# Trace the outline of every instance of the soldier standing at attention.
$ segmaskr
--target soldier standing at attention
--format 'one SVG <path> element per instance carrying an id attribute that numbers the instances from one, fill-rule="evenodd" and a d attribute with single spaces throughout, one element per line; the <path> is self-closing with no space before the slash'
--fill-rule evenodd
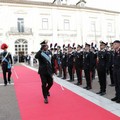
<path id="1" fill-rule="evenodd" d="M 113 75 L 113 67 L 114 61 L 113 63 L 114 54 L 113 43 L 110 43 L 111 49 L 109 52 L 110 54 L 110 64 L 109 68 L 110 76 L 111 83 L 110 86 L 115 86 Z"/>
<path id="2" fill-rule="evenodd" d="M 109 65 L 110 59 L 109 60 L 110 55 L 108 53 L 105 49 L 106 47 L 106 43 L 102 41 L 100 43 L 100 51 L 98 51 L 97 60 L 97 69 L 99 81 L 100 87 L 100 91 L 96 93 L 98 94 L 103 95 L 107 94 L 106 93 L 106 84 L 107 70 L 109 69 Z"/>
<path id="3" fill-rule="evenodd" d="M 82 85 L 82 75 L 83 61 L 83 53 L 82 48 L 83 46 L 78 45 L 77 48 L 77 52 L 75 54 L 75 66 L 77 77 L 77 81 L 78 79 L 77 83 L 74 84 L 77 85 Z"/>
<path id="4" fill-rule="evenodd" d="M 113 47 L 115 51 L 114 58 L 114 65 L 113 63 L 114 67 L 113 70 L 113 74 L 115 85 L 115 89 L 116 93 L 114 98 L 110 99 L 113 101 L 117 101 L 115 102 L 120 103 L 120 41 L 119 40 L 115 40 L 113 43 Z"/>
<path id="5" fill-rule="evenodd" d="M 49 91 L 53 84 L 53 74 L 51 60 L 47 53 L 48 48 L 47 41 L 44 40 L 44 41 L 40 43 L 41 45 L 41 49 L 36 53 L 35 58 L 38 59 L 39 63 L 39 67 L 38 72 L 40 74 L 42 85 L 42 91 L 44 99 L 44 103 L 46 103 L 47 105 L 48 101 L 48 96 L 50 96 L 50 95 Z"/>
<path id="6" fill-rule="evenodd" d="M 68 67 L 68 71 L 70 78 L 69 82 L 70 80 L 70 82 L 74 81 L 74 68 L 73 70 L 74 64 L 74 55 L 73 50 L 71 46 L 68 46 L 68 59 L 67 63 Z"/>
<path id="7" fill-rule="evenodd" d="M 62 54 L 61 47 L 59 46 L 57 46 L 57 60 L 59 73 L 58 77 L 62 77 L 62 67 L 61 62 Z"/>
<path id="8" fill-rule="evenodd" d="M 63 47 L 62 60 L 61 58 L 62 66 L 63 74 L 63 78 L 61 79 L 66 79 L 67 75 L 67 69 L 66 71 L 67 67 L 67 49 Z"/>
<path id="9" fill-rule="evenodd" d="M 92 84 L 91 86 L 92 78 L 92 74 L 93 64 L 94 66 L 93 61 L 94 55 L 93 54 L 90 50 L 90 44 L 86 43 L 85 46 L 85 51 L 83 57 L 84 58 L 83 61 L 83 66 L 86 80 L 86 87 L 83 87 L 88 90 L 92 89 Z"/>
<path id="10" fill-rule="evenodd" d="M 11 66 L 13 63 L 12 57 L 10 53 L 7 51 L 8 45 L 4 43 L 1 45 L 1 49 L 4 50 L 2 54 L 2 59 L 1 63 L 3 74 L 4 82 L 4 86 L 6 86 L 8 82 L 9 84 L 11 83 L 11 78 L 10 80 L 12 72 L 11 71 Z M 7 80 L 6 74 L 8 71 L 8 81 Z"/>

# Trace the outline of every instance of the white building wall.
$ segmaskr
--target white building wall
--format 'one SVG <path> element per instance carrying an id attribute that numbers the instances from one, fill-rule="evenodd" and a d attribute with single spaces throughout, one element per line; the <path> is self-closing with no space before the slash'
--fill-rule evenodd
<path id="1" fill-rule="evenodd" d="M 15 54 L 15 46 L 14 44 L 16 40 L 20 39 L 24 39 L 28 41 L 28 51 L 29 55 L 32 51 L 38 51 L 40 47 L 40 42 L 45 39 L 47 40 L 54 45 L 56 43 L 61 46 L 64 44 L 66 45 L 75 43 L 76 45 L 79 44 L 84 46 L 85 42 L 99 44 L 99 41 L 102 40 L 107 42 L 111 42 L 115 39 L 119 39 L 120 37 L 120 15 L 117 13 L 108 12 L 93 10 L 82 9 L 70 8 L 51 6 L 40 6 L 38 7 L 26 5 L 26 7 L 22 5 L 18 7 L 17 5 L 15 6 L 0 6 L 0 44 L 4 42 L 6 42 L 9 46 L 9 51 L 13 54 Z M 33 30 L 31 34 L 9 34 L 11 29 L 12 28 L 16 28 L 17 31 L 17 19 L 19 18 L 24 18 L 24 24 L 25 28 L 29 28 Z M 43 19 L 45 19 L 48 21 L 47 26 L 48 24 L 47 29 L 43 29 Z M 108 28 L 109 30 L 111 32 L 108 32 Z M 95 26 L 94 24 L 95 21 Z"/>

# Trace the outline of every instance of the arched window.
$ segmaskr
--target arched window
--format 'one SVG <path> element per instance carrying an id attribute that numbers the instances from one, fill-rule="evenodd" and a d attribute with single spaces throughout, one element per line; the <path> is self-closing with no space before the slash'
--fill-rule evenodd
<path id="1" fill-rule="evenodd" d="M 28 44 L 27 40 L 23 39 L 19 39 L 15 41 L 15 54 L 19 55 L 21 53 L 24 55 L 28 54 Z"/>

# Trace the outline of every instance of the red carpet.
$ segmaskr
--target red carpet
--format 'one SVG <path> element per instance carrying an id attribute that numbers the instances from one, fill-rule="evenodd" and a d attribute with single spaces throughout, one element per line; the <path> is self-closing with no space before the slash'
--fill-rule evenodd
<path id="1" fill-rule="evenodd" d="M 120 120 L 120 118 L 109 112 L 98 106 L 79 96 L 66 89 L 63 91 L 59 85 L 55 83 L 54 84 L 50 92 L 51 92 L 51 96 L 49 98 L 49 104 L 44 104 L 41 89 L 41 84 L 39 76 L 37 73 L 37 72 L 31 70 L 23 66 L 17 66 L 16 65 L 15 70 L 18 75 L 19 79 L 17 79 L 14 72 L 12 76 L 14 80 L 16 93 L 17 98 L 20 110 L 22 120 Z"/>

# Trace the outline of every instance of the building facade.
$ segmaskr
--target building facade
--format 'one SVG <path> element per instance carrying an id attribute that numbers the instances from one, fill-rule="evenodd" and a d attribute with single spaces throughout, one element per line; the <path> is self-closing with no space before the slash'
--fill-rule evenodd
<path id="1" fill-rule="evenodd" d="M 84 7 L 63 5 L 59 5 L 51 3 L 34 2 L 22 0 L 8 0 L 4 1 L 1 1 L 0 4 L 0 44 L 4 43 L 4 42 L 8 44 L 9 46 L 9 50 L 13 55 L 15 54 L 19 55 L 20 54 L 25 54 L 23 55 L 29 54 L 34 51 L 35 52 L 39 50 L 40 46 L 40 42 L 45 39 L 46 40 L 53 44 L 57 43 L 62 46 L 64 44 L 66 45 L 75 43 L 76 45 L 79 44 L 83 44 L 84 46 L 85 42 L 99 44 L 99 41 L 111 42 L 115 40 L 116 39 L 120 39 L 120 14 L 119 12 L 103 10 L 99 9 Z"/>

